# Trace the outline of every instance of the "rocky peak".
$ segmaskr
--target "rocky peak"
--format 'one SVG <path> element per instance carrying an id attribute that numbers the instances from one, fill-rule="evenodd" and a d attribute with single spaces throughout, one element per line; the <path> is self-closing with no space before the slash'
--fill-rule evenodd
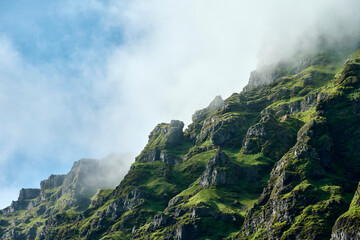
<path id="1" fill-rule="evenodd" d="M 248 84 L 243 88 L 243 91 L 247 91 L 255 87 L 264 85 L 270 83 L 275 80 L 277 76 L 276 75 L 273 69 L 268 69 L 266 70 L 259 70 L 253 71 L 251 72 Z"/>
<path id="2" fill-rule="evenodd" d="M 90 203 L 90 199 L 96 192 L 100 188 L 105 187 L 104 183 L 107 177 L 104 175 L 103 170 L 104 165 L 100 163 L 100 160 L 86 158 L 88 159 L 82 159 L 75 162 L 71 170 L 64 178 L 63 182 L 61 186 L 61 195 L 69 194 L 71 199 L 68 204 L 71 205 L 76 205 L 78 201 Z M 107 173 L 111 175 L 111 172 Z"/>
<path id="3" fill-rule="evenodd" d="M 32 208 L 38 201 L 38 197 L 40 196 L 40 189 L 32 188 L 22 188 L 19 193 L 19 196 L 17 201 L 12 201 L 11 205 L 8 207 L 2 210 L 0 210 L 0 213 L 6 213 L 13 212 L 19 210 L 23 210 Z"/>
<path id="4" fill-rule="evenodd" d="M 144 149 L 136 159 L 139 162 L 143 162 L 162 161 L 172 165 L 179 163 L 181 159 L 173 154 L 168 151 L 184 143 L 184 135 L 183 131 L 184 123 L 178 120 L 173 120 L 169 123 L 164 123 L 158 124 L 150 134 L 148 142 Z"/>
<path id="5" fill-rule="evenodd" d="M 216 96 L 213 101 L 209 104 L 209 106 L 203 109 L 199 110 L 196 111 L 192 116 L 193 123 L 194 122 L 199 122 L 204 120 L 210 115 L 218 110 L 224 105 L 224 101 L 220 95 L 218 96 Z"/>
<path id="6" fill-rule="evenodd" d="M 148 143 L 149 143 L 157 139 L 159 136 L 167 134 L 169 129 L 169 124 L 165 123 L 159 123 L 161 124 L 157 124 L 155 128 L 151 131 L 148 137 Z"/>
<path id="7" fill-rule="evenodd" d="M 183 136 L 184 138 L 183 131 L 184 123 L 181 121 L 177 120 L 173 120 L 170 122 L 169 129 L 169 133 L 167 137 L 166 146 L 169 147 L 173 147 L 178 145 L 182 143 L 183 141 Z"/>
<path id="8" fill-rule="evenodd" d="M 151 144 L 155 144 L 159 147 L 170 147 L 175 146 L 179 144 L 183 141 L 183 131 L 184 123 L 181 121 L 177 120 L 173 120 L 169 123 L 171 124 L 166 123 L 162 123 L 157 125 L 151 132 L 149 136 L 148 144 L 147 145 Z"/>
<path id="9" fill-rule="evenodd" d="M 255 87 L 262 86 L 271 83 L 276 80 L 282 77 L 289 75 L 297 74 L 301 72 L 310 66 L 315 65 L 323 65 L 325 61 L 328 64 L 334 60 L 330 54 L 330 56 L 325 53 L 320 52 L 316 53 L 309 53 L 305 54 L 303 53 L 299 53 L 287 61 L 283 60 L 277 63 L 269 65 L 262 65 L 255 71 L 251 72 L 248 84 L 243 88 L 244 93 Z M 310 77 L 304 81 L 311 81 L 311 75 Z"/>
<path id="10" fill-rule="evenodd" d="M 224 101 L 220 95 L 219 95 L 217 96 L 216 96 L 212 102 L 211 102 L 207 108 L 208 108 L 208 110 L 213 112 L 219 109 L 223 106 L 224 102 Z"/>
<path id="11" fill-rule="evenodd" d="M 43 198 L 46 197 L 46 190 L 49 189 L 53 189 L 61 186 L 63 183 L 66 175 L 53 175 L 53 174 L 49 176 L 49 178 L 40 182 L 41 194 L 41 195 Z"/>
<path id="12" fill-rule="evenodd" d="M 345 62 L 345 65 L 341 73 L 337 76 L 336 81 L 337 82 L 344 86 L 351 86 L 358 87 L 360 82 L 360 53 L 356 54 L 350 58 Z"/>
<path id="13" fill-rule="evenodd" d="M 20 191 L 18 201 L 22 201 L 36 198 L 40 195 L 40 189 L 34 188 L 30 188 L 24 189 L 23 187 Z"/>
<path id="14" fill-rule="evenodd" d="M 249 91 L 233 95 L 224 101 L 218 96 L 207 108 L 197 111 L 193 117 L 194 121 L 183 135 L 183 122 L 174 120 L 169 123 L 158 124 L 150 134 L 148 143 L 118 187 L 112 190 L 104 187 L 104 181 L 112 169 L 103 167 L 97 159 L 87 159 L 78 160 L 67 175 L 53 175 L 41 183 L 41 197 L 31 198 L 39 194 L 25 189 L 21 190 L 19 198 L 5 211 L 0 212 L 0 239 L 108 239 L 112 238 L 131 239 L 321 239 L 360 239 L 360 185 L 351 201 L 360 176 L 360 92 L 356 85 L 360 76 L 356 64 L 360 62 L 356 56 L 348 61 L 333 81 L 340 62 L 329 64 L 328 58 L 322 56 L 317 59 L 304 59 L 298 62 L 254 72 L 250 81 L 255 86 L 284 75 L 266 86 Z M 98 188 L 104 188 L 91 198 L 93 204 L 87 205 L 89 198 Z M 304 66 L 312 66 L 302 71 Z"/>

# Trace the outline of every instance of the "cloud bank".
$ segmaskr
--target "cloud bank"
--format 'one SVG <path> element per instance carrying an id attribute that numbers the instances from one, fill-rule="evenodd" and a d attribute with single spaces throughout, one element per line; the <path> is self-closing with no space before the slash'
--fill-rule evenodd
<path id="1" fill-rule="evenodd" d="M 220 2 L 215 0 L 183 1 L 140 0 L 128 1 L 69 1 L 42 2 L 26 14 L 19 15 L 18 19 L 11 20 L 11 15 L 17 15 L 20 10 L 3 5 L 4 11 L 8 8 L 9 15 L 4 14 L 0 26 L 0 196 L 10 196 L 0 202 L 0 208 L 9 204 L 9 199 L 17 199 L 16 189 L 23 187 L 37 187 L 40 181 L 52 173 L 67 173 L 74 161 L 84 157 L 100 158 L 114 152 L 126 152 L 139 153 L 146 143 L 148 134 L 157 123 L 179 118 L 189 124 L 193 111 L 205 107 L 217 94 L 227 97 L 234 92 L 239 92 L 247 83 L 250 72 L 258 66 L 274 63 L 290 56 L 300 49 L 311 50 L 321 45 L 323 39 L 331 39 L 335 45 L 348 41 L 352 43 L 359 39 L 359 15 L 355 12 L 360 6 L 360 2 L 354 0 L 340 1 L 329 0 L 309 1 L 287 1 L 283 0 L 265 1 L 238 1 L 232 0 Z M 128 167 L 134 159 L 124 159 L 124 169 Z"/>

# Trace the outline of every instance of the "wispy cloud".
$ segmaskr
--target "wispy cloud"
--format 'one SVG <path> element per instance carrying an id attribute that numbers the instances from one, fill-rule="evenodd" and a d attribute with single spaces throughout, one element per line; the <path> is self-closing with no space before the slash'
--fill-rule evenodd
<path id="1" fill-rule="evenodd" d="M 228 96 L 234 92 L 240 92 L 247 82 L 249 74 L 260 63 L 275 62 L 290 55 L 302 45 L 309 49 L 316 47 L 320 35 L 338 42 L 359 37 L 359 16 L 355 11 L 360 8 L 357 0 L 340 1 L 329 0 L 311 1 L 237 1 L 233 0 L 220 2 L 215 0 L 185 1 L 138 0 L 130 1 L 67 1 L 44 2 L 25 14 L 18 14 L 18 19 L 10 19 L 19 11 L 17 7 L 2 16 L 0 26 L 0 169 L 0 186 L 25 187 L 36 187 L 40 180 L 52 173 L 64 173 L 70 169 L 73 161 L 83 157 L 102 157 L 112 152 L 139 152 L 146 143 L 148 134 L 158 122 L 168 122 L 172 119 L 179 119 L 189 123 L 193 112 L 204 107 L 217 95 Z M 6 193 L 0 189 L 1 196 Z"/>

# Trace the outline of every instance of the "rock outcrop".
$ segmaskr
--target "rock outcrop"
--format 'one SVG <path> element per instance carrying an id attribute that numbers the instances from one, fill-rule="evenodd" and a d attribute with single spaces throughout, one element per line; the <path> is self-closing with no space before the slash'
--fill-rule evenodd
<path id="1" fill-rule="evenodd" d="M 332 230 L 332 240 L 359 240 L 360 238 L 360 182 L 356 191 L 353 199 L 350 206 L 349 210 L 339 217 L 334 225 L 333 229 Z"/>
<path id="2" fill-rule="evenodd" d="M 25 189 L 23 187 L 20 191 L 18 199 L 18 201 L 22 201 L 29 200 L 37 198 L 40 194 L 40 189 L 33 188 L 29 188 Z"/>
<path id="3" fill-rule="evenodd" d="M 219 149 L 218 149 L 214 157 L 210 159 L 207 165 L 205 172 L 201 175 L 199 180 L 199 184 L 203 186 L 207 186 L 213 184 L 237 184 L 239 181 L 240 176 L 241 178 L 240 171 L 238 165 L 231 163 L 229 159 L 225 153 Z"/>
<path id="4" fill-rule="evenodd" d="M 17 201 L 13 201 L 10 206 L 4 209 L 0 212 L 7 213 L 16 211 L 21 210 L 31 209 L 34 205 L 34 204 L 38 202 L 38 199 L 37 199 L 40 195 L 40 189 L 32 188 L 28 188 L 26 189 L 22 188 L 19 193 L 19 196 Z"/>
<path id="5" fill-rule="evenodd" d="M 296 142 L 296 135 L 302 124 L 299 120 L 295 119 L 288 115 L 284 115 L 281 119 L 281 121 L 276 120 L 272 115 L 265 115 L 260 121 L 260 122 L 250 127 L 247 132 L 246 136 L 244 140 L 242 148 L 245 154 L 256 154 L 261 152 L 264 156 L 268 157 L 276 161 L 280 159 Z"/>
<path id="6" fill-rule="evenodd" d="M 261 71 L 258 70 L 251 72 L 249 81 L 247 85 L 243 88 L 243 91 L 247 91 L 255 87 L 261 86 L 267 84 L 268 84 L 274 81 L 281 76 L 280 72 L 275 71 L 273 68 L 269 68 L 271 69 L 265 69 Z"/>
<path id="7" fill-rule="evenodd" d="M 137 158 L 124 178 L 113 185 L 109 184 L 110 175 L 121 176 L 119 169 L 94 159 L 81 159 L 75 163 L 67 175 L 52 175 L 41 183 L 41 189 L 21 189 L 18 200 L 0 213 L 0 239 L 172 239 L 331 239 L 360 239 L 360 184 L 360 101 L 359 78 L 360 51 L 347 60 L 339 72 L 347 52 L 326 51 L 310 54 L 301 54 L 290 61 L 252 73 L 249 83 L 244 92 L 234 94 L 224 100 L 219 96 L 206 108 L 195 112 L 192 122 L 183 133 L 184 123 L 176 120 L 166 123 L 158 124 L 150 134 L 148 143 Z"/>
<path id="8" fill-rule="evenodd" d="M 41 195 L 42 199 L 45 199 L 47 196 L 47 191 L 58 188 L 58 187 L 62 186 L 63 183 L 66 176 L 67 175 L 50 175 L 48 179 L 40 182 Z"/>
<path id="9" fill-rule="evenodd" d="M 262 113 L 263 116 L 269 115 L 273 115 L 277 118 L 279 118 L 285 115 L 295 115 L 295 114 L 307 111 L 316 106 L 318 99 L 318 93 L 314 92 L 316 93 L 310 93 L 303 98 L 298 100 L 287 103 L 280 104 L 277 106 L 269 108 L 264 109 Z"/>
<path id="10" fill-rule="evenodd" d="M 325 60 L 329 63 L 334 60 L 329 56 L 323 53 L 319 53 L 317 54 L 305 54 L 301 56 L 296 57 L 286 62 L 285 61 L 281 61 L 273 66 L 263 67 L 255 71 L 251 72 L 250 78 L 248 83 L 243 89 L 244 92 L 253 89 L 251 88 L 262 86 L 273 82 L 284 76 L 291 75 L 295 75 L 301 72 L 307 68 L 312 65 L 321 65 Z"/>
<path id="11" fill-rule="evenodd" d="M 224 100 L 220 97 L 222 96 L 216 96 L 214 100 L 210 103 L 208 107 L 204 108 L 205 109 L 197 110 L 192 116 L 192 121 L 195 122 L 200 122 L 204 120 L 210 115 L 217 111 L 218 110 L 224 105 Z"/>
<path id="12" fill-rule="evenodd" d="M 185 143 L 184 135 L 183 131 L 184 123 L 180 121 L 176 120 L 172 120 L 169 124 L 163 123 L 156 126 L 154 130 L 150 133 L 148 142 L 144 149 L 141 153 L 136 159 L 137 162 L 146 163 L 146 162 L 161 161 L 173 165 L 179 164 L 183 160 L 178 156 L 177 156 L 175 148 L 180 146 Z"/>

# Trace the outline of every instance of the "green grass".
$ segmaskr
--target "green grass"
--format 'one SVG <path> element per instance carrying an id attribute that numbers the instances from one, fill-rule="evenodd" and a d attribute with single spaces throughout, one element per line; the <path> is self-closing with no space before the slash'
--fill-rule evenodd
<path id="1" fill-rule="evenodd" d="M 174 183 L 183 189 L 187 188 L 190 184 L 194 182 L 205 169 L 206 167 L 207 162 L 214 156 L 216 150 L 212 150 L 200 153 L 193 156 L 189 159 L 178 165 L 173 166 L 172 175 L 174 179 Z"/>
<path id="2" fill-rule="evenodd" d="M 59 191 L 61 188 L 61 186 L 58 186 L 60 187 L 49 189 L 45 189 L 45 193 L 50 194 L 52 194 Z"/>
<path id="3" fill-rule="evenodd" d="M 167 152 L 174 155 L 178 156 L 182 156 L 186 155 L 191 147 L 194 145 L 189 142 L 184 142 L 183 144 L 173 147 L 169 148 L 169 147 L 164 150 L 164 152 Z"/>
<path id="4" fill-rule="evenodd" d="M 358 126 L 353 105 L 349 104 L 360 99 L 360 90 L 353 86 L 332 81 L 342 76 L 343 60 L 348 53 L 320 52 L 299 55 L 289 62 L 270 67 L 262 71 L 274 72 L 277 79 L 272 83 L 240 94 L 236 93 L 226 99 L 224 109 L 213 113 L 205 112 L 207 125 L 202 121 L 193 124 L 183 144 L 173 147 L 166 146 L 169 124 L 159 124 L 150 135 L 150 140 L 141 155 L 157 148 L 168 154 L 186 159 L 179 165 L 169 166 L 160 161 L 144 163 L 135 162 L 128 174 L 116 189 L 99 190 L 90 200 L 94 203 L 84 212 L 85 220 L 75 221 L 80 211 L 79 206 L 67 205 L 75 197 L 69 192 L 54 202 L 48 201 L 43 204 L 51 217 L 58 211 L 63 222 L 52 230 L 58 232 L 58 238 L 62 235 L 69 238 L 80 239 L 80 232 L 87 227 L 91 229 L 97 226 L 100 213 L 106 211 L 110 204 L 120 198 L 126 197 L 133 189 L 139 189 L 144 193 L 143 202 L 123 214 L 116 221 L 106 218 L 101 231 L 95 238 L 100 239 L 131 239 L 131 229 L 128 225 L 133 223 L 143 230 L 144 238 L 161 239 L 172 226 L 157 229 L 153 232 L 145 232 L 156 213 L 183 207 L 187 212 L 177 219 L 177 224 L 187 224 L 192 221 L 189 210 L 195 206 L 210 207 L 214 213 L 235 214 L 243 218 L 259 197 L 269 178 L 271 169 L 275 163 L 275 157 L 266 153 L 265 148 L 279 152 L 283 155 L 284 150 L 271 142 L 272 136 L 268 139 L 260 141 L 261 151 L 254 154 L 245 154 L 241 147 L 248 128 L 259 121 L 265 108 L 275 115 L 274 120 L 266 123 L 262 122 L 274 136 L 280 131 L 292 134 L 296 141 L 296 134 L 302 125 L 314 120 L 316 124 L 327 124 L 328 131 L 322 132 L 308 124 L 301 130 L 300 134 L 312 132 L 306 136 L 307 143 L 299 143 L 299 146 L 310 146 L 318 149 L 332 141 L 331 149 L 333 166 L 319 179 L 312 177 L 311 173 L 322 168 L 319 159 L 304 158 L 298 159 L 288 154 L 286 163 L 281 170 L 299 174 L 301 179 L 292 181 L 278 196 L 270 196 L 274 199 L 293 200 L 300 213 L 293 217 L 294 221 L 291 225 L 275 218 L 271 230 L 283 234 L 282 239 L 292 239 L 297 233 L 303 240 L 315 235 L 328 240 L 331 228 L 338 217 L 349 219 L 349 223 L 360 220 L 360 208 L 355 197 L 351 203 L 355 181 L 349 180 L 346 174 L 350 171 L 356 171 L 353 166 L 360 157 L 357 144 Z M 199 178 L 206 168 L 206 164 L 214 155 L 216 150 L 209 150 L 213 144 L 211 140 L 214 132 L 231 130 L 232 137 L 221 147 L 229 157 L 232 164 L 242 170 L 245 176 L 236 185 L 219 185 L 204 187 L 199 184 Z M 200 239 L 221 239 L 225 237 L 235 238 L 241 226 L 240 222 L 236 224 L 227 223 L 223 220 L 204 217 L 196 219 L 201 235 Z M 283 105 L 303 101 L 306 95 L 320 92 L 324 95 L 321 101 L 330 105 L 317 110 L 318 106 L 291 116 L 283 121 L 279 111 Z M 1 215 L 7 222 L 18 221 L 17 227 L 23 234 L 30 228 L 46 221 L 47 216 L 38 214 L 39 206 L 27 211 L 21 211 Z M 268 232 L 263 226 L 257 226 L 257 232 L 246 239 L 266 239 Z M 307 56 L 310 60 L 301 66 L 300 72 L 293 73 L 293 65 Z M 183 197 L 175 206 L 167 208 L 168 201 L 175 196 Z M 251 171 L 258 174 L 259 178 L 252 182 L 246 176 Z M 360 58 L 360 51 L 348 59 L 350 64 L 358 64 L 354 61 Z M 59 191 L 61 187 L 45 190 L 46 194 L 51 195 Z M 201 130 L 207 133 L 196 143 L 196 138 Z M 271 208 L 261 204 L 262 211 L 270 212 Z M 342 135 L 349 136 L 340 141 Z M 228 170 L 227 166 L 218 169 Z M 220 127 L 213 131 L 214 126 Z"/>
<path id="5" fill-rule="evenodd" d="M 230 159 L 235 163 L 245 167 L 247 166 L 256 165 L 265 165 L 272 164 L 275 162 L 269 158 L 265 157 L 262 153 L 252 154 L 245 154 L 239 149 L 226 148 L 223 150 Z"/>
<path id="6" fill-rule="evenodd" d="M 292 192 L 286 193 L 286 194 L 282 196 L 282 198 L 286 198 L 293 197 L 295 196 L 297 192 L 301 192 L 303 193 L 308 189 L 314 186 L 311 184 L 306 180 L 305 180 L 303 181 L 294 188 L 290 191 Z"/>
<path id="7" fill-rule="evenodd" d="M 316 115 L 316 107 L 313 107 L 308 110 L 303 112 L 300 112 L 294 115 L 294 117 L 305 123 L 309 121 Z"/>
<path id="8" fill-rule="evenodd" d="M 207 163 L 214 155 L 216 151 L 217 150 L 211 150 L 209 151 L 203 152 L 196 155 L 185 161 L 181 164 L 174 166 L 174 168 L 173 168 L 175 172 L 184 172 L 188 167 L 193 165 L 194 164 L 199 164 L 205 167 Z"/>

